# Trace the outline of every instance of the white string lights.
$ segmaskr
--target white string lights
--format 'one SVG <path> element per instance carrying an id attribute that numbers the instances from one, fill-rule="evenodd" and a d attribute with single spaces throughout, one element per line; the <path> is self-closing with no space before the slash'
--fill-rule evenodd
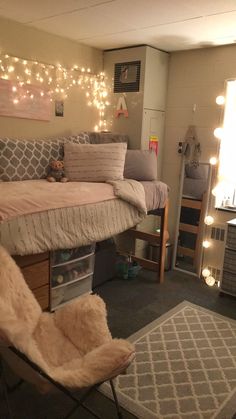
<path id="1" fill-rule="evenodd" d="M 0 79 L 12 81 L 12 102 L 16 105 L 26 98 L 34 99 L 45 96 L 49 97 L 52 102 L 55 99 L 66 99 L 70 90 L 77 86 L 84 90 L 89 106 L 95 106 L 99 112 L 99 121 L 95 129 L 98 130 L 106 129 L 105 109 L 109 104 L 107 97 L 108 93 L 105 82 L 105 76 L 103 72 L 97 74 L 93 74 L 90 68 L 80 68 L 76 65 L 70 68 L 66 68 L 59 64 L 55 65 L 42 63 L 27 59 L 0 53 Z M 31 89 L 31 85 L 38 86 L 37 93 Z"/>

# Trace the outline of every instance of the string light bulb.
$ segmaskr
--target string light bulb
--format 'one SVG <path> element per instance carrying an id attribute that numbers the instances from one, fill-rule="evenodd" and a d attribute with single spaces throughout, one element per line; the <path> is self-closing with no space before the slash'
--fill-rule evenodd
<path id="1" fill-rule="evenodd" d="M 207 215 L 204 220 L 204 223 L 209 226 L 213 224 L 214 222 L 214 218 L 212 216 L 208 215 Z"/>

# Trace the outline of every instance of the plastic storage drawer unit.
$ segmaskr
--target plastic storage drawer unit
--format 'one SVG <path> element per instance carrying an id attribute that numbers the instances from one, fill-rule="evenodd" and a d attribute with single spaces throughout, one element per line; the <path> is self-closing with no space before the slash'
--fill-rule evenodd
<path id="1" fill-rule="evenodd" d="M 60 255 L 59 250 L 51 255 L 51 270 L 50 293 L 50 309 L 53 310 L 59 307 L 72 299 L 92 290 L 92 284 L 94 268 L 94 262 L 95 256 L 94 254 L 95 246 L 88 246 L 76 249 L 63 250 Z"/>

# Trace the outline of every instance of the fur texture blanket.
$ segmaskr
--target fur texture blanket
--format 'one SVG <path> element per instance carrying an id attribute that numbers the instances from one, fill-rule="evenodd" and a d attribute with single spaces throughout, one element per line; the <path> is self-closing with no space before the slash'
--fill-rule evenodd
<path id="1" fill-rule="evenodd" d="M 133 344 L 121 339 L 112 339 L 107 323 L 105 305 L 102 299 L 95 295 L 87 295 L 80 297 L 54 313 L 43 313 L 39 305 L 25 281 L 17 265 L 4 248 L 0 246 L 0 337 L 2 341 L 17 348 L 55 380 L 68 387 L 75 388 L 86 387 L 106 380 L 115 376 L 127 367 L 134 354 Z"/>

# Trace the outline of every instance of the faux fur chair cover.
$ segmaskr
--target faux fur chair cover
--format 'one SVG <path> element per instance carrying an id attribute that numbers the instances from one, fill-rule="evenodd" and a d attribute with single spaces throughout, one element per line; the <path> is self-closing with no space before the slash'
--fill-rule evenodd
<path id="1" fill-rule="evenodd" d="M 0 246 L 0 338 L 8 344 L 14 346 L 23 353 L 56 381 L 70 388 L 80 388 L 90 386 L 114 377 L 125 369 L 129 364 L 134 355 L 134 347 L 127 341 L 120 339 L 112 339 L 107 323 L 105 303 L 98 295 L 83 295 L 54 313 L 43 313 L 39 305 L 25 281 L 17 265 L 4 248 Z"/>

